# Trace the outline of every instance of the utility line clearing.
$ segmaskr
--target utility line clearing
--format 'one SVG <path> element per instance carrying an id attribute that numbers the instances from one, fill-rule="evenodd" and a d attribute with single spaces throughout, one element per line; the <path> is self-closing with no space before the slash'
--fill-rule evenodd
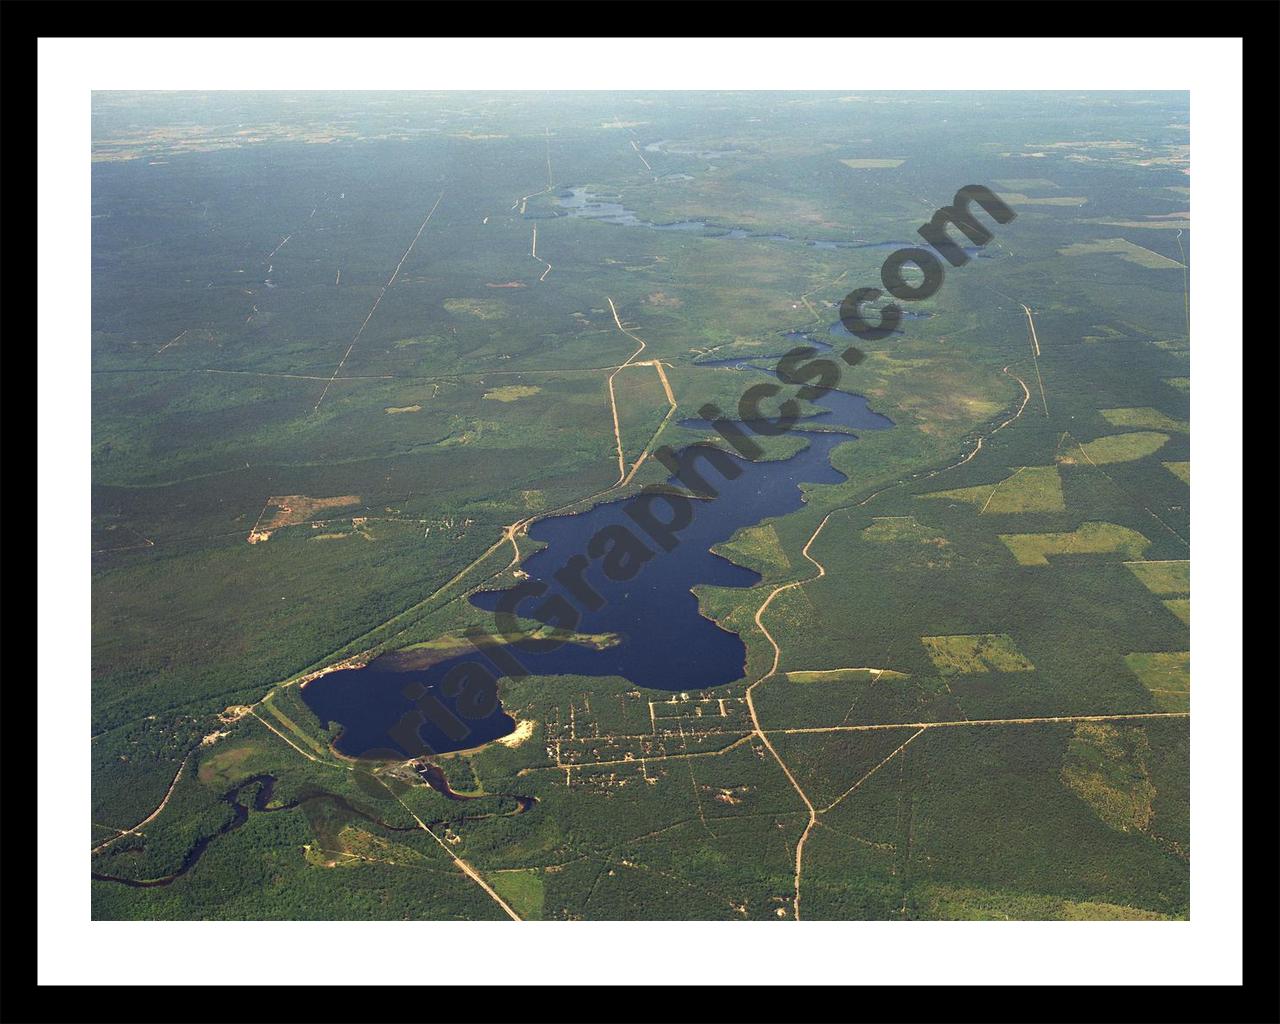
<path id="1" fill-rule="evenodd" d="M 330 386 L 337 378 L 347 359 L 370 321 L 382 298 L 393 283 L 443 197 L 443 191 L 422 223 L 386 284 L 381 289 L 365 319 L 360 326 L 313 409 L 313 413 L 317 411 L 326 396 Z"/>

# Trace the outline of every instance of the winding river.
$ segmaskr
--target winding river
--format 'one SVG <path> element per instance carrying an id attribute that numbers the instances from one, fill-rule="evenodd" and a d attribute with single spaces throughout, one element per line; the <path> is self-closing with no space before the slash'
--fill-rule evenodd
<path id="1" fill-rule="evenodd" d="M 141 880 L 105 873 L 91 872 L 91 879 L 137 888 L 152 888 L 168 886 L 192 870 L 215 839 L 241 828 L 248 821 L 250 808 L 256 813 L 273 813 L 318 804 L 329 804 L 342 813 L 363 820 L 392 833 L 408 833 L 420 831 L 420 824 L 396 825 L 384 821 L 338 794 L 322 791 L 269 807 L 277 780 L 273 775 L 262 773 L 243 780 L 226 792 L 221 799 L 232 808 L 232 817 L 214 832 L 201 837 L 191 846 L 177 870 L 161 877 Z M 511 794 L 492 794 L 514 800 L 516 805 L 509 811 L 465 815 L 425 822 L 429 826 L 456 824 L 493 817 L 497 814 L 513 815 L 523 813 L 536 804 L 536 798 Z M 442 771 L 434 765 L 419 766 L 419 776 L 448 799 L 458 801 L 476 800 L 484 797 L 456 793 L 449 786 Z M 244 802 L 247 795 L 250 801 L 249 806 Z"/>

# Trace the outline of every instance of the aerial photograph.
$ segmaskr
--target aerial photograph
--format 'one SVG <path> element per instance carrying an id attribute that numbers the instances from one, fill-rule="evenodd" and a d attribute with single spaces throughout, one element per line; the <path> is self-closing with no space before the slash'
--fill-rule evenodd
<path id="1" fill-rule="evenodd" d="M 90 755 L 89 908 L 96 921 L 1190 921 L 1190 93 L 1185 91 L 93 91 L 91 115 L 91 508 L 91 716 Z"/>

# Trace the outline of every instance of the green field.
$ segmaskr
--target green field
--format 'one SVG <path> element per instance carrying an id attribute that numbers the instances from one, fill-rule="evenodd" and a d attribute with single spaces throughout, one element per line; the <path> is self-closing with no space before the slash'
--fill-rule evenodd
<path id="1" fill-rule="evenodd" d="M 1165 595 L 1190 593 L 1190 562 L 1186 560 L 1166 560 L 1164 561 L 1142 561 L 1126 562 L 1127 566 L 1149 591 L 1155 594 Z"/>
<path id="2" fill-rule="evenodd" d="M 1003 534 L 999 537 L 1021 565 L 1049 565 L 1051 556 L 1118 553 L 1133 557 L 1140 557 L 1150 544 L 1149 540 L 1135 531 L 1112 523 L 1087 522 L 1072 532 L 1036 534 Z"/>
<path id="3" fill-rule="evenodd" d="M 1020 467 L 1010 476 L 994 484 L 921 494 L 922 498 L 950 499 L 978 505 L 980 514 L 1063 511 L 1065 507 L 1059 471 L 1056 466 Z"/>
<path id="4" fill-rule="evenodd" d="M 1175 431 L 1186 432 L 1190 429 L 1187 421 L 1179 421 L 1154 408 L 1100 409 L 1102 416 L 1113 426 L 1131 427 L 1157 431 Z"/>
<path id="5" fill-rule="evenodd" d="M 1076 465 L 1081 460 L 1090 465 L 1098 465 L 1127 462 L 1144 458 L 1162 448 L 1169 439 L 1167 435 L 1143 430 L 1130 433 L 1100 437 L 1083 444 L 1077 444 L 1059 456 L 1059 462 Z"/>
<path id="6" fill-rule="evenodd" d="M 1126 656 L 1125 663 L 1152 694 L 1158 707 L 1167 711 L 1189 711 L 1190 691 L 1190 657 L 1188 652 L 1158 652 L 1154 653 L 1133 653 Z"/>
<path id="7" fill-rule="evenodd" d="M 1176 268 L 1181 265 L 1175 260 L 1123 238 L 1108 238 L 1090 242 L 1074 243 L 1058 251 L 1065 256 L 1074 256 L 1100 254 L 1116 257 L 1142 267 L 1155 269 Z M 1118 222 L 1116 226 L 1138 226 L 1127 222 Z M 1154 225 L 1147 224 L 1147 230 L 1153 229 Z"/>

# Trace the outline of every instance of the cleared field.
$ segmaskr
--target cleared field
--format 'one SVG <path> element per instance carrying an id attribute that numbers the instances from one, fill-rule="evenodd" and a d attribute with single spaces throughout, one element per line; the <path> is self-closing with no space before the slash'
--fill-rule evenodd
<path id="1" fill-rule="evenodd" d="M 853 169 L 890 169 L 899 167 L 904 163 L 905 159 L 887 158 L 851 158 L 839 160 L 842 164 Z"/>
<path id="2" fill-rule="evenodd" d="M 1151 407 L 1119 408 L 1101 410 L 1102 415 L 1112 426 L 1141 428 L 1158 431 L 1189 432 L 1189 424 L 1185 421 L 1177 420 L 1158 410 Z"/>
<path id="3" fill-rule="evenodd" d="M 1190 689 L 1190 652 L 1157 652 L 1145 653 L 1137 652 L 1125 655 L 1125 663 L 1151 693 L 1158 707 L 1163 711 L 1182 712 L 1189 711 Z"/>
<path id="4" fill-rule="evenodd" d="M 935 544 L 941 546 L 948 543 L 945 537 L 936 531 L 919 523 L 914 516 L 883 516 L 874 518 L 871 525 L 862 530 L 862 539 L 875 543 L 893 543 L 902 542 Z"/>
<path id="5" fill-rule="evenodd" d="M 1079 207 L 1085 205 L 1088 201 L 1087 197 L 1079 196 L 1062 196 L 1034 197 L 1014 192 L 1002 193 L 1003 200 L 1014 207 L 1025 206 L 1052 206 Z"/>
<path id="6" fill-rule="evenodd" d="M 1183 622 L 1188 625 L 1190 624 L 1190 599 L 1170 599 L 1163 602 L 1166 608 Z"/>
<path id="7" fill-rule="evenodd" d="M 516 869 L 494 872 L 491 876 L 491 882 L 494 888 L 516 911 L 524 920 L 541 920 L 545 896 L 545 885 L 542 871 L 538 869 Z"/>
<path id="8" fill-rule="evenodd" d="M 920 637 L 931 659 L 942 675 L 967 674 L 993 672 L 1015 672 L 1034 671 L 1035 667 L 1017 648 L 1011 637 L 1006 634 L 978 634 L 970 635 Z"/>
<path id="9" fill-rule="evenodd" d="M 505 318 L 506 310 L 504 306 L 496 302 L 476 299 L 458 298 L 445 299 L 442 304 L 444 308 L 455 315 L 470 316 L 482 320 L 493 320 Z"/>
<path id="10" fill-rule="evenodd" d="M 1189 486 L 1191 482 L 1190 477 L 1190 462 L 1163 462 L 1164 467 Z"/>
<path id="11" fill-rule="evenodd" d="M 483 399 L 503 402 L 511 402 L 541 393 L 541 388 L 536 386 L 516 385 L 510 385 L 491 389 L 483 395 Z"/>
<path id="12" fill-rule="evenodd" d="M 315 498 L 302 494 L 269 497 L 257 524 L 248 537 L 250 543 L 255 543 L 269 539 L 272 533 L 282 528 L 307 522 L 319 513 L 354 507 L 362 503 L 359 495 L 348 495 L 325 498 Z"/>
<path id="13" fill-rule="evenodd" d="M 919 523 L 914 516 L 888 516 L 875 518 L 870 526 L 863 529 L 860 535 L 863 540 L 884 548 L 903 564 L 924 568 L 949 568 L 954 562 L 954 547 L 953 542 L 937 530 Z"/>
<path id="14" fill-rule="evenodd" d="M 1059 455 L 1057 461 L 1065 465 L 1073 465 L 1083 461 L 1090 464 L 1099 465 L 1133 461 L 1153 454 L 1169 440 L 1168 435 L 1152 432 L 1136 431 L 1117 435 L 1107 435 L 1082 444 Z"/>
<path id="15" fill-rule="evenodd" d="M 352 865 L 364 862 L 379 862 L 391 865 L 419 865 L 427 862 L 427 858 L 409 846 L 380 837 L 365 829 L 351 825 L 344 825 L 338 833 L 337 850 L 316 852 L 330 852 L 341 855 Z"/>
<path id="16" fill-rule="evenodd" d="M 1076 726 L 1063 759 L 1062 781 L 1094 810 L 1099 818 L 1113 828 L 1123 832 L 1146 830 L 1153 818 L 1153 799 L 1157 793 L 1146 768 L 1150 750 L 1145 731 L 1136 727 L 1124 727 L 1102 722 L 1079 722 Z"/>
<path id="17" fill-rule="evenodd" d="M 1172 230 L 1173 229 L 1186 230 L 1190 229 L 1190 221 L 1185 218 L 1174 215 L 1167 218 L 1155 219 L 1142 221 L 1122 220 L 1098 220 L 1094 222 L 1111 227 L 1119 227 L 1129 229 L 1139 229 L 1143 230 L 1158 229 Z"/>
<path id="18" fill-rule="evenodd" d="M 1136 561 L 1124 563 L 1134 574 L 1152 593 L 1160 595 L 1177 595 L 1190 593 L 1189 560 L 1171 560 L 1169 561 Z"/>
<path id="19" fill-rule="evenodd" d="M 1170 920 L 1170 915 L 1135 907 L 1095 901 L 1076 901 L 1045 895 L 930 884 L 913 887 L 912 897 L 916 904 L 918 917 L 936 920 L 1137 920 L 1151 921 Z"/>
<path id="20" fill-rule="evenodd" d="M 1151 543 L 1142 534 L 1128 528 L 1105 522 L 1083 523 L 1076 531 L 1058 533 L 1000 534 L 999 538 L 1022 565 L 1048 565 L 1048 555 L 1098 554 L 1118 552 L 1138 559 Z"/>
<path id="21" fill-rule="evenodd" d="M 945 499 L 968 502 L 978 506 L 980 514 L 1005 514 L 1027 512 L 1061 511 L 1065 508 L 1058 466 L 1019 467 L 1012 475 L 997 483 L 921 494 L 920 498 Z"/>
<path id="22" fill-rule="evenodd" d="M 215 787 L 230 785 L 249 774 L 245 769 L 245 765 L 253 758 L 261 753 L 261 747 L 257 744 L 250 742 L 222 749 L 203 760 L 198 771 L 198 778 L 201 783 Z"/>
<path id="23" fill-rule="evenodd" d="M 1057 250 L 1059 254 L 1070 256 L 1077 255 L 1110 254 L 1137 265 L 1153 269 L 1180 269 L 1182 264 L 1122 238 L 1111 238 L 1088 242 L 1074 243 Z M 1166 225 L 1149 223 L 1140 226 L 1148 228 Z"/>
<path id="24" fill-rule="evenodd" d="M 789 682 L 800 684 L 823 683 L 873 683 L 882 679 L 907 679 L 909 674 L 889 669 L 871 668 L 843 668 L 841 669 L 790 672 L 786 674 Z"/>
<path id="25" fill-rule="evenodd" d="M 1017 190 L 1058 188 L 1057 183 L 1045 178 L 1011 178 L 995 180 L 995 184 L 1005 189 Z"/>

